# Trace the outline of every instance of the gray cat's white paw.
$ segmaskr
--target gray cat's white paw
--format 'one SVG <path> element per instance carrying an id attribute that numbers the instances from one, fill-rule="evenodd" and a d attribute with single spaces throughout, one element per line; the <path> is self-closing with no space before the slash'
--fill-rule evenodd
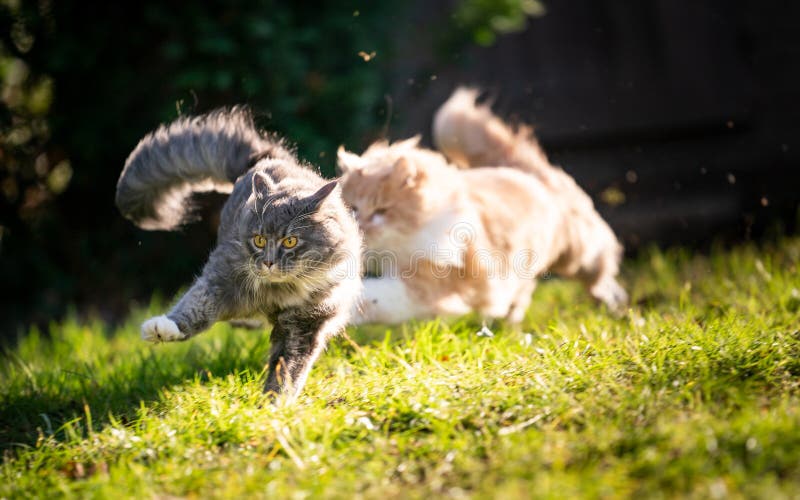
<path id="1" fill-rule="evenodd" d="M 141 329 L 141 336 L 143 340 L 151 342 L 166 342 L 183 340 L 186 336 L 180 331 L 176 323 L 163 315 L 149 319 L 142 324 Z"/>

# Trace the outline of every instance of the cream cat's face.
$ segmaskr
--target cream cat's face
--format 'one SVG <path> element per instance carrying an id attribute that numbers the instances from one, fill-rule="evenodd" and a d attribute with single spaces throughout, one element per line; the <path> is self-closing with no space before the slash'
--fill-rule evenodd
<path id="1" fill-rule="evenodd" d="M 341 180 L 343 200 L 352 208 L 366 241 L 367 246 L 374 249 L 389 248 L 396 239 L 407 238 L 419 231 L 423 224 L 429 208 L 429 188 L 425 172 L 419 169 L 407 159 L 401 158 L 396 161 L 383 164 L 374 162 L 361 168 L 345 168 Z"/>

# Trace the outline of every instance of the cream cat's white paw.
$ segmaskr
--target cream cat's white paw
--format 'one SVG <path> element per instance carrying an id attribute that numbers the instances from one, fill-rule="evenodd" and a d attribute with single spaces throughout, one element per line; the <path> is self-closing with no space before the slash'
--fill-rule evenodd
<path id="1" fill-rule="evenodd" d="M 590 288 L 591 295 L 605 304 L 610 310 L 616 314 L 623 314 L 628 303 L 628 296 L 624 288 L 613 278 L 609 277 L 601 280 Z"/>
<path id="2" fill-rule="evenodd" d="M 183 340 L 186 336 L 180 330 L 175 322 L 163 315 L 149 319 L 142 324 L 141 329 L 141 336 L 143 340 L 151 342 L 166 342 Z"/>

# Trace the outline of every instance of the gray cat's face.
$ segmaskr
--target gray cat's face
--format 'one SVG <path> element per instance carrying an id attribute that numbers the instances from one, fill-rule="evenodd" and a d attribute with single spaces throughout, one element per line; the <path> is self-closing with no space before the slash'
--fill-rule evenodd
<path id="1" fill-rule="evenodd" d="M 247 253 L 249 270 L 260 279 L 271 282 L 287 282 L 317 275 L 326 270 L 338 239 L 330 224 L 326 223 L 324 202 L 336 186 L 335 182 L 329 183 L 312 195 L 302 197 L 290 192 L 276 192 L 274 186 L 261 175 L 255 174 L 253 178 L 253 193 L 247 205 L 247 215 L 241 219 L 240 235 L 243 250 Z"/>

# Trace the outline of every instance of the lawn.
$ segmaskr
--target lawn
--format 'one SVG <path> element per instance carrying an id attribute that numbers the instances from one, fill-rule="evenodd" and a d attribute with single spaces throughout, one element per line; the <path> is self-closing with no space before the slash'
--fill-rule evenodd
<path id="1" fill-rule="evenodd" d="M 128 322 L 113 328 L 98 321 L 67 321 L 51 325 L 48 332 L 32 330 L 5 349 L 0 374 L 0 446 L 5 450 L 0 476 L 0 497 L 241 497 L 247 495 L 276 498 L 335 497 L 631 497 L 798 497 L 800 484 L 800 239 L 784 239 L 781 243 L 713 250 L 706 256 L 683 250 L 649 251 L 625 263 L 624 278 L 634 303 L 627 315 L 616 318 L 592 304 L 578 285 L 554 279 L 542 283 L 521 329 L 494 323 L 483 335 L 478 317 L 349 329 L 350 339 L 337 339 L 313 370 L 304 394 L 293 406 L 271 406 L 260 394 L 269 336 L 221 324 L 189 342 L 151 346 L 139 341 L 138 324 L 148 315 L 163 312 L 162 300 L 133 312 Z"/>

